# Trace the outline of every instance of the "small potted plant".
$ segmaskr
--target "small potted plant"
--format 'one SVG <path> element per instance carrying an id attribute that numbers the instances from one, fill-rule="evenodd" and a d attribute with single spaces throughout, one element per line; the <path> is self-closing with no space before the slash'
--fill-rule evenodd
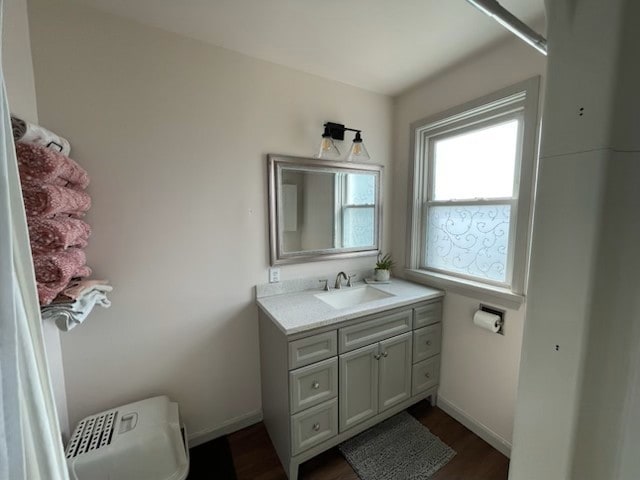
<path id="1" fill-rule="evenodd" d="M 383 255 L 379 252 L 378 256 L 375 271 L 375 275 L 374 280 L 380 282 L 388 282 L 390 278 L 390 271 L 394 265 L 393 261 L 390 254 Z"/>

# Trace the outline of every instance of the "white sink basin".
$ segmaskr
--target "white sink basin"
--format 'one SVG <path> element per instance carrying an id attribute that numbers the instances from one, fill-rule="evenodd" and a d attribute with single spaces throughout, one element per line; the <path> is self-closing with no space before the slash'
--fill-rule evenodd
<path id="1" fill-rule="evenodd" d="M 364 286 L 360 287 L 345 287 L 342 289 L 324 293 L 316 294 L 315 297 L 334 308 L 339 309 L 352 307 L 373 301 L 393 296 L 393 294 L 387 293 L 370 286 Z"/>

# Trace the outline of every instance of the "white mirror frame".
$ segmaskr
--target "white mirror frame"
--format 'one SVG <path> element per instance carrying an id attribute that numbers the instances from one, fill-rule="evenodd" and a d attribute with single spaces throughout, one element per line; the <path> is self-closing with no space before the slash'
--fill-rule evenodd
<path id="1" fill-rule="evenodd" d="M 377 255 L 381 247 L 382 235 L 382 174 L 384 167 L 380 165 L 335 161 L 330 161 L 311 158 L 272 154 L 268 154 L 268 189 L 270 253 L 270 264 L 274 265 L 359 257 Z M 376 226 L 375 244 L 367 247 L 343 248 L 332 248 L 317 250 L 310 250 L 295 252 L 285 252 L 283 248 L 282 228 L 282 192 L 280 188 L 283 167 L 293 168 L 298 167 L 305 170 L 332 173 L 350 172 L 355 173 L 370 172 L 376 176 Z"/>

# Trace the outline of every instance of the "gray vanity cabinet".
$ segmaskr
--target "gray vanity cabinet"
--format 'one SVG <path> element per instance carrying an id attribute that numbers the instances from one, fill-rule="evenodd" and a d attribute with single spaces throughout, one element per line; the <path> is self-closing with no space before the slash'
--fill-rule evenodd
<path id="1" fill-rule="evenodd" d="M 429 396 L 434 404 L 439 378 L 442 301 L 440 297 L 327 325 L 289 335 L 285 334 L 263 310 L 259 310 L 263 415 L 265 425 L 290 480 L 297 480 L 298 465 L 314 456 L 350 438 Z"/>

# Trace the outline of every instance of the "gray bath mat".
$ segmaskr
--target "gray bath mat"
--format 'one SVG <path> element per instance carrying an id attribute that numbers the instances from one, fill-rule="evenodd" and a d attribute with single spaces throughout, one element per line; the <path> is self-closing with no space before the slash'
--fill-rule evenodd
<path id="1" fill-rule="evenodd" d="M 454 457 L 456 453 L 407 412 L 403 412 L 346 441 L 338 447 L 341 452 L 362 480 L 427 480 Z"/>

